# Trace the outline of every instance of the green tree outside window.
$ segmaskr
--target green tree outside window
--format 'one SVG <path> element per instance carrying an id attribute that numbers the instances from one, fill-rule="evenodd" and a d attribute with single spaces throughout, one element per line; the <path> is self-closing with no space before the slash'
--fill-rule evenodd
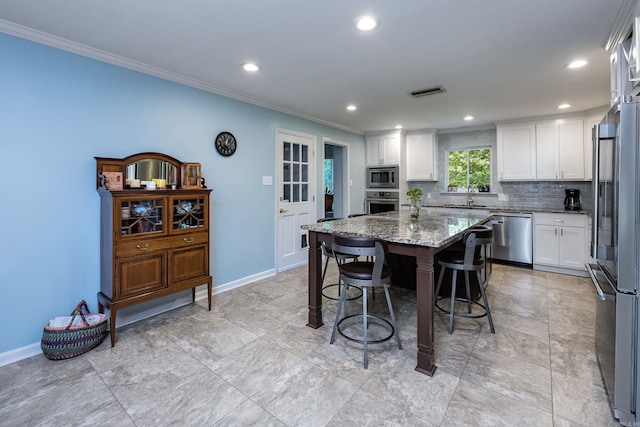
<path id="1" fill-rule="evenodd" d="M 475 149 L 452 151 L 448 151 L 448 187 L 483 189 L 489 190 L 491 178 L 491 156 L 490 149 Z"/>

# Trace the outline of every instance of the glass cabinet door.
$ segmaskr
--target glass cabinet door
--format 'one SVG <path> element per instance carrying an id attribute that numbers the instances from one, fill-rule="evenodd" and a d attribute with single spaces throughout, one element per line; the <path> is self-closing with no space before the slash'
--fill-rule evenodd
<path id="1" fill-rule="evenodd" d="M 121 213 L 120 214 L 120 234 L 122 237 L 139 235 L 149 233 L 161 233 L 164 231 L 163 224 L 163 198 L 134 199 L 120 200 Z"/>
<path id="2" fill-rule="evenodd" d="M 181 230 L 206 227 L 206 197 L 173 197 L 170 199 L 171 203 L 171 230 Z"/>

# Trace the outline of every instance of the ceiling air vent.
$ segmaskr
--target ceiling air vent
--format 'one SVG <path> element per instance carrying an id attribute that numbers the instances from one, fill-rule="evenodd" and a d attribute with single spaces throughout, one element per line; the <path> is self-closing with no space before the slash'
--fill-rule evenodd
<path id="1" fill-rule="evenodd" d="M 421 97 L 446 92 L 446 91 L 443 86 L 439 86 L 431 88 L 416 91 L 410 92 L 410 95 L 414 97 Z"/>

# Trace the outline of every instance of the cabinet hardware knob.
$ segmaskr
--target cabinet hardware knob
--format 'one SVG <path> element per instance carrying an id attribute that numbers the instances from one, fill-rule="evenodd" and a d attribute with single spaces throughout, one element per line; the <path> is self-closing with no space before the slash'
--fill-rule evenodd
<path id="1" fill-rule="evenodd" d="M 140 244 L 136 245 L 136 247 L 137 249 L 143 251 L 149 250 L 150 246 L 148 243 L 143 246 L 139 245 Z"/>
<path id="2" fill-rule="evenodd" d="M 280 208 L 279 212 L 282 213 L 288 212 L 289 211 L 282 208 Z"/>
<path id="3" fill-rule="evenodd" d="M 182 240 L 184 240 L 184 242 L 188 243 L 192 243 L 195 239 L 193 237 L 187 238 L 186 237 Z"/>

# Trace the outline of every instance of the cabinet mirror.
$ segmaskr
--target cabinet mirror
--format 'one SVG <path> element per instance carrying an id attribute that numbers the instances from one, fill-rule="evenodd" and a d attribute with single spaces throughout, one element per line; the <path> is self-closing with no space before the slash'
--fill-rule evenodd
<path id="1" fill-rule="evenodd" d="M 151 181 L 155 179 L 164 179 L 167 185 L 177 185 L 177 167 L 165 160 L 155 159 L 147 158 L 149 159 L 141 159 L 126 165 L 126 181 L 137 179 L 141 181 Z"/>
<path id="2" fill-rule="evenodd" d="M 113 158 L 96 157 L 98 177 L 97 182 L 97 187 L 101 186 L 100 176 L 102 173 L 111 172 L 121 173 L 126 182 L 128 189 L 131 182 L 131 188 L 138 188 L 143 184 L 148 181 L 161 180 L 163 185 L 157 184 L 161 187 L 171 188 L 173 186 L 180 188 L 181 182 L 181 170 L 182 162 L 172 157 L 165 154 L 152 152 L 145 152 L 132 155 L 121 159 Z M 137 181 L 135 187 L 132 181 Z"/>

